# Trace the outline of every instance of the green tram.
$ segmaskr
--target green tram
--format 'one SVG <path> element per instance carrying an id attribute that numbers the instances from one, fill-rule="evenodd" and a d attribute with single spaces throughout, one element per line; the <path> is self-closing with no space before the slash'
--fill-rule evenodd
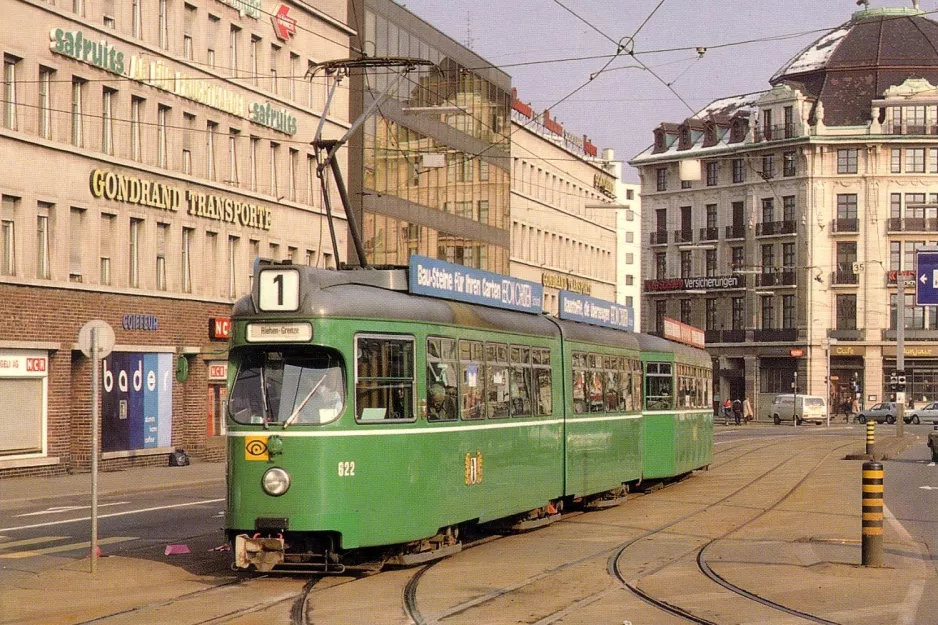
<path id="1" fill-rule="evenodd" d="M 227 535 L 233 546 L 236 567 L 260 570 L 303 568 L 333 574 L 366 559 L 409 565 L 459 551 L 459 530 L 470 524 L 500 521 L 520 531 L 555 521 L 564 505 L 606 506 L 620 502 L 629 486 L 648 479 L 674 478 L 710 464 L 712 456 L 711 360 L 705 351 L 663 339 L 534 314 L 412 294 L 406 269 L 324 270 L 285 264 L 259 265 L 251 295 L 236 302 L 229 358 Z"/>

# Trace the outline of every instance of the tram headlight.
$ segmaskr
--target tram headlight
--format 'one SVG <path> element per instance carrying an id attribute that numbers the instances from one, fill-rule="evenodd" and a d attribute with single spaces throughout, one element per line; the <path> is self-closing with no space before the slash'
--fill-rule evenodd
<path id="1" fill-rule="evenodd" d="M 290 484 L 290 476 L 284 469 L 277 467 L 267 469 L 262 478 L 262 486 L 265 492 L 272 496 L 280 496 L 288 491 Z"/>

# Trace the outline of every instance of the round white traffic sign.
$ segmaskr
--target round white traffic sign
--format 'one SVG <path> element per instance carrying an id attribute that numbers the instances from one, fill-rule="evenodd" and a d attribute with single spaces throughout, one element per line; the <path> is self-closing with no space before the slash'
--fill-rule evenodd
<path id="1" fill-rule="evenodd" d="M 78 344 L 83 354 L 88 358 L 92 358 L 92 329 L 97 329 L 97 345 L 98 357 L 103 358 L 110 354 L 115 344 L 115 335 L 112 327 L 106 322 L 102 320 L 90 320 L 80 329 L 78 337 Z"/>

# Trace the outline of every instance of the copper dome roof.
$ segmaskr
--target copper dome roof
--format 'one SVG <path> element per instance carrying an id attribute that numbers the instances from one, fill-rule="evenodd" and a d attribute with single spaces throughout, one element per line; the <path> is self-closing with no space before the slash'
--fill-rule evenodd
<path id="1" fill-rule="evenodd" d="M 870 121 L 872 100 L 882 97 L 888 87 L 902 84 L 907 78 L 923 78 L 938 86 L 938 23 L 926 18 L 923 10 L 901 9 L 871 9 L 856 12 L 851 21 L 825 35 L 798 54 L 769 80 L 772 85 L 786 84 L 824 103 L 824 123 L 830 126 L 863 125 Z"/>

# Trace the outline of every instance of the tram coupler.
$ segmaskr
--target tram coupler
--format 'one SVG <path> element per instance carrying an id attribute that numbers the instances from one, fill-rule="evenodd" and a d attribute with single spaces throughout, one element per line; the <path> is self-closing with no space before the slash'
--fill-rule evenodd
<path id="1" fill-rule="evenodd" d="M 235 537 L 234 556 L 235 568 L 246 569 L 253 565 L 259 572 L 268 572 L 278 565 L 283 564 L 285 560 L 285 542 L 282 536 L 274 537 L 252 537 L 245 534 L 240 534 Z"/>

